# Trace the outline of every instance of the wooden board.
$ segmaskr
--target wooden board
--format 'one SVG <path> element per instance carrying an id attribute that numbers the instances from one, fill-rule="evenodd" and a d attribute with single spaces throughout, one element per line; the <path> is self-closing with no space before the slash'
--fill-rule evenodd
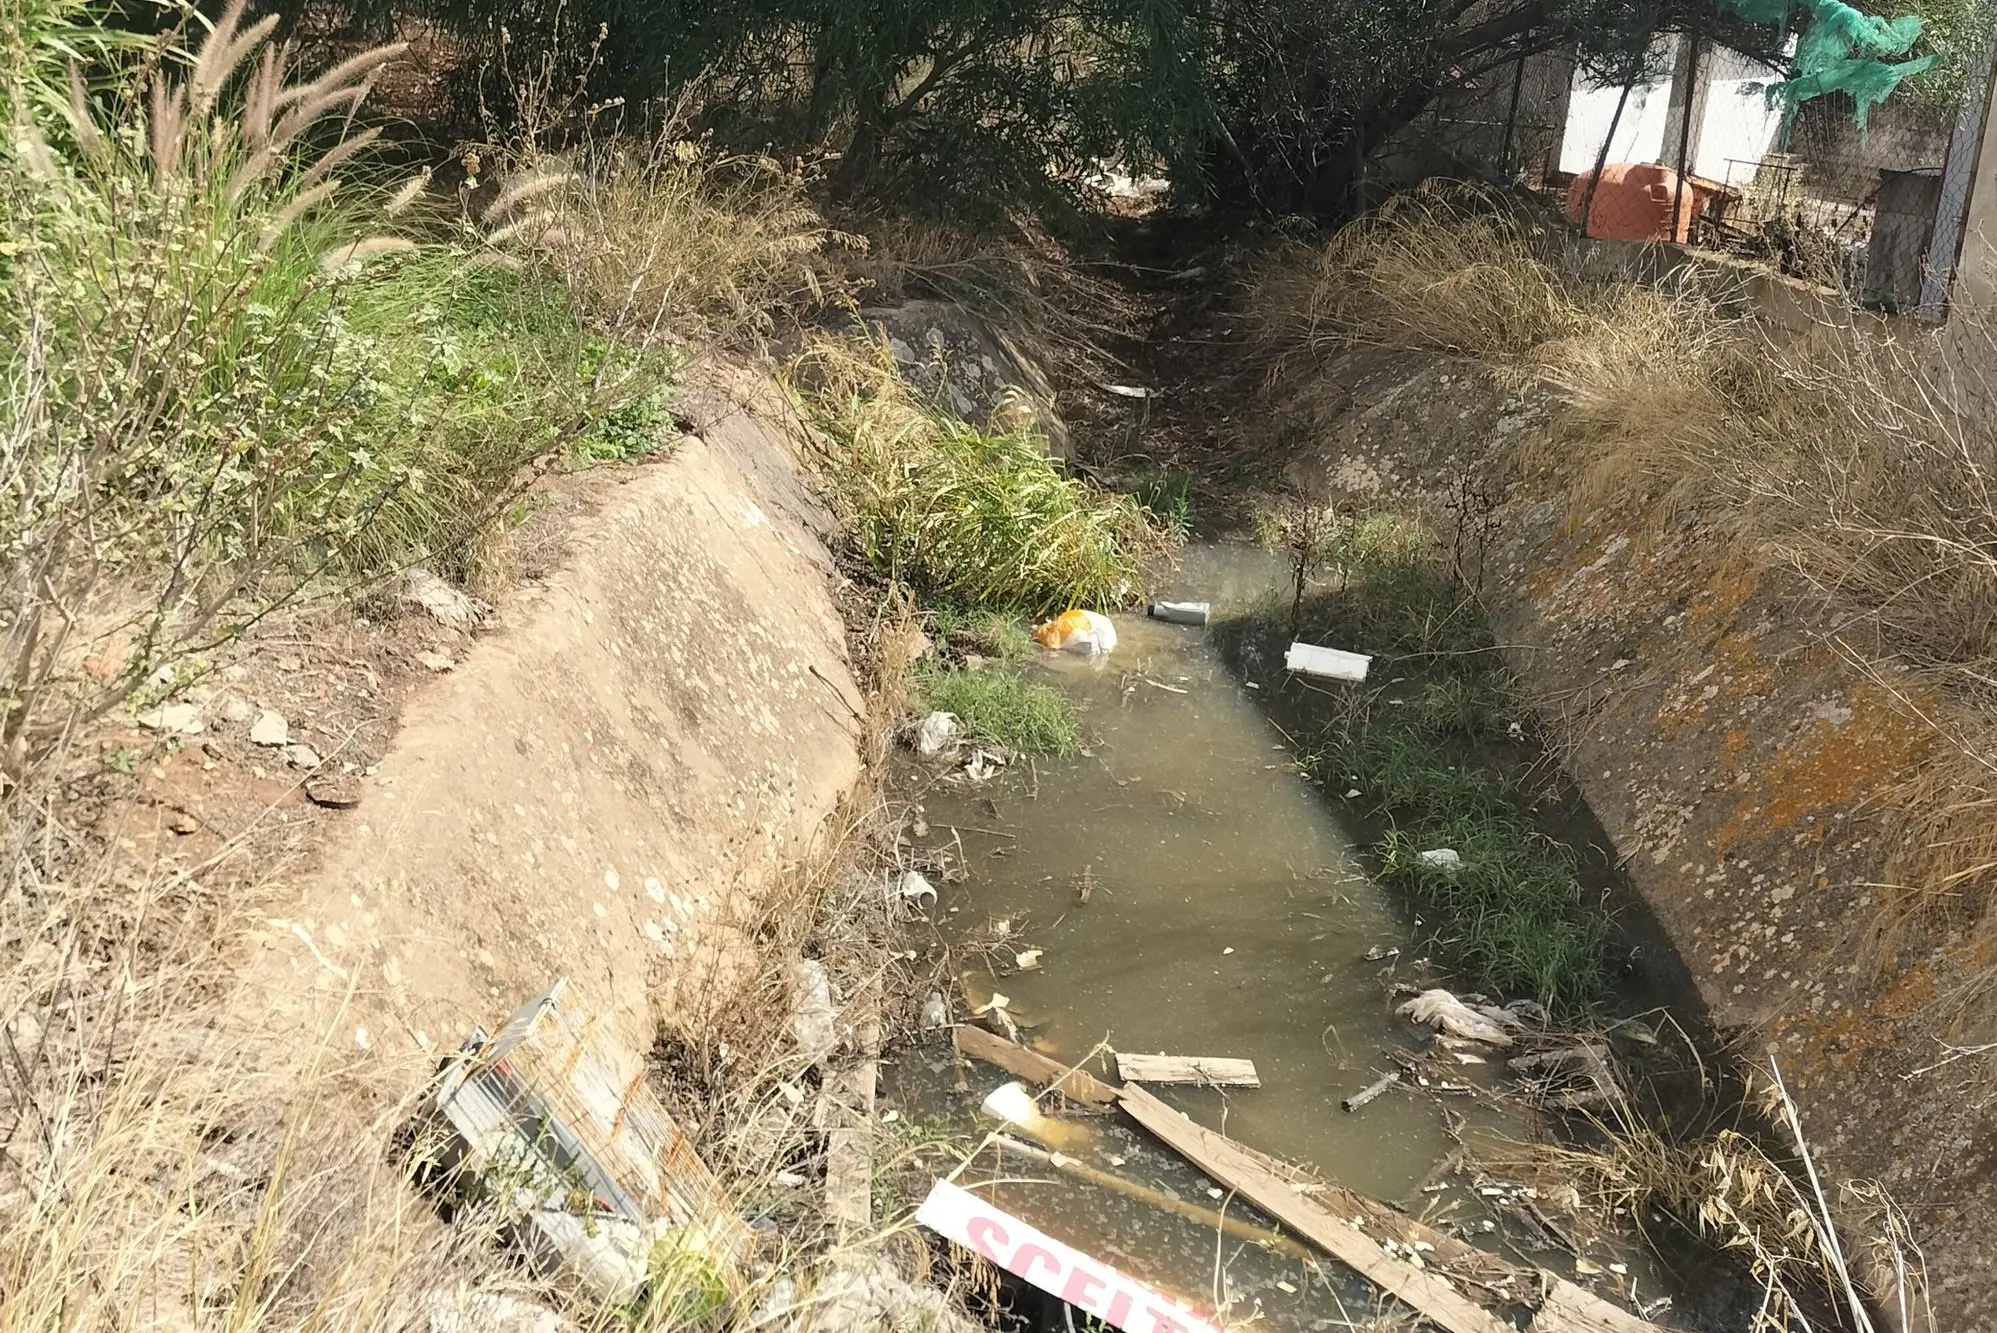
<path id="1" fill-rule="evenodd" d="M 1252 1061 L 1233 1058 L 1130 1054 L 1119 1052 L 1116 1057 L 1119 1076 L 1124 1080 L 1149 1083 L 1215 1085 L 1257 1087 L 1262 1086 Z"/>
<path id="2" fill-rule="evenodd" d="M 1515 1333 L 1509 1324 L 1470 1300 L 1440 1275 L 1384 1253 L 1377 1240 L 1303 1195 L 1227 1138 L 1199 1126 L 1137 1086 L 1123 1092 L 1120 1103 L 1137 1122 L 1221 1184 L 1234 1188 L 1261 1209 L 1449 1333 Z"/>
<path id="3" fill-rule="evenodd" d="M 1566 1280 L 1549 1273 L 1543 1275 L 1547 1294 L 1530 1326 L 1531 1333 L 1657 1333 L 1659 1327 Z"/>
<path id="4" fill-rule="evenodd" d="M 1042 1086 L 1049 1087 L 1076 1101 L 1105 1108 L 1116 1104 L 1119 1091 L 1079 1069 L 1071 1069 L 1057 1061 L 977 1027 L 965 1025 L 954 1029 L 954 1044 L 959 1054 L 989 1063 Z"/>

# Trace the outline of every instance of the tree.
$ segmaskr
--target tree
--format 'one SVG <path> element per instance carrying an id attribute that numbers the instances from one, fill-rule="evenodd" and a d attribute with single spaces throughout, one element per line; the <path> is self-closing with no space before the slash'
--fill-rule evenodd
<path id="1" fill-rule="evenodd" d="M 622 97 L 631 108 L 698 81 L 706 91 L 710 125 L 747 146 L 834 151 L 834 190 L 845 198 L 891 191 L 903 201 L 965 210 L 1047 202 L 1092 159 L 1126 152 L 1159 155 L 1187 109 L 1198 105 L 1201 69 L 1181 59 L 1172 44 L 1182 35 L 1177 0 L 643 0 L 443 0 L 433 13 L 489 51 L 596 51 L 589 86 L 597 98 Z M 488 106 L 504 94 L 488 87 Z"/>

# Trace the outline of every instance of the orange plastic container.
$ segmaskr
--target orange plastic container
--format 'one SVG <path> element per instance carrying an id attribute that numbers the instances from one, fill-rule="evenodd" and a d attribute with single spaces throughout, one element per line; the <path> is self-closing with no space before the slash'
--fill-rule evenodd
<path id="1" fill-rule="evenodd" d="M 1689 177 L 1680 191 L 1678 173 L 1667 165 L 1641 163 L 1616 163 L 1605 166 L 1589 208 L 1589 186 L 1596 173 L 1592 170 L 1578 174 L 1567 190 L 1564 212 L 1568 222 L 1580 224 L 1584 207 L 1588 209 L 1586 234 L 1593 238 L 1644 241 L 1686 241 L 1701 205 L 1700 190 Z"/>

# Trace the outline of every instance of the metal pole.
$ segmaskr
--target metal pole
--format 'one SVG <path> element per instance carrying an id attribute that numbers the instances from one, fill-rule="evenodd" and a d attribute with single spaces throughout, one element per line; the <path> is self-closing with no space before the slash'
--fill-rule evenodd
<path id="1" fill-rule="evenodd" d="M 1671 239 L 1678 240 L 1678 224 L 1683 200 L 1700 75 L 1701 37 L 1696 25 L 1688 35 L 1689 53 L 1681 113 L 1681 131 L 1672 209 L 1669 222 Z M 1690 228 L 1684 240 L 1691 241 Z"/>
<path id="2" fill-rule="evenodd" d="M 1522 91 L 1523 74 L 1526 57 L 1522 54 L 1516 59 L 1514 80 L 1499 161 L 1499 171 L 1509 185 L 1512 174 L 1511 156 Z"/>
<path id="3" fill-rule="evenodd" d="M 1596 165 L 1585 196 L 1580 222 L 1583 236 L 1589 235 L 1593 204 L 1607 160 L 1611 145 L 1632 88 L 1641 71 L 1640 65 L 1624 84 L 1616 108 L 1597 156 Z"/>

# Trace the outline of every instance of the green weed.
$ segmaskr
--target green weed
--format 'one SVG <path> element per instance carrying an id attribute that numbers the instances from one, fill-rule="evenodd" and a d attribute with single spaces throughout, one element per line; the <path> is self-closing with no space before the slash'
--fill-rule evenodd
<path id="1" fill-rule="evenodd" d="M 1382 879 L 1406 892 L 1433 930 L 1427 947 L 1462 983 L 1497 995 L 1529 995 L 1559 1012 L 1583 1013 L 1606 995 L 1609 919 L 1600 905 L 1583 900 L 1572 851 L 1535 830 L 1515 764 L 1488 747 L 1510 734 L 1510 719 L 1523 714 L 1517 683 L 1503 667 L 1480 609 L 1445 571 L 1419 552 L 1390 543 L 1353 558 L 1341 589 L 1304 602 L 1304 636 L 1316 642 L 1350 644 L 1375 654 L 1372 689 L 1355 696 L 1310 745 L 1306 765 L 1329 791 L 1344 792 L 1384 824 L 1372 847 Z M 1420 854 L 1441 847 L 1457 851 L 1460 865 L 1435 865 Z"/>
<path id="2" fill-rule="evenodd" d="M 794 370 L 806 409 L 832 443 L 826 457 L 834 501 L 852 523 L 861 555 L 880 577 L 910 586 L 926 604 L 1040 613 L 1076 606 L 1106 608 L 1130 602 L 1139 593 L 1146 562 L 1170 542 L 1138 502 L 1064 474 L 1039 437 L 1025 432 L 987 432 L 928 410 L 899 378 L 892 362 L 846 344 L 823 341 Z"/>
<path id="3" fill-rule="evenodd" d="M 1182 543 L 1191 537 L 1193 514 L 1191 490 L 1194 475 L 1187 469 L 1150 464 L 1141 472 L 1130 489 L 1136 499 L 1172 536 L 1175 541 Z"/>
<path id="4" fill-rule="evenodd" d="M 1008 664 L 1018 664 L 1034 656 L 1036 646 L 1029 630 L 1019 618 L 989 611 L 965 611 L 945 606 L 930 613 L 930 624 L 935 636 L 951 649 L 967 654 L 972 653 Z"/>
<path id="5" fill-rule="evenodd" d="M 1051 686 L 1027 680 L 1017 669 L 991 668 L 974 671 L 924 664 L 916 669 L 915 682 L 924 708 L 957 714 L 969 739 L 995 744 L 1020 755 L 1068 755 L 1079 749 L 1079 727 L 1071 701 Z"/>

